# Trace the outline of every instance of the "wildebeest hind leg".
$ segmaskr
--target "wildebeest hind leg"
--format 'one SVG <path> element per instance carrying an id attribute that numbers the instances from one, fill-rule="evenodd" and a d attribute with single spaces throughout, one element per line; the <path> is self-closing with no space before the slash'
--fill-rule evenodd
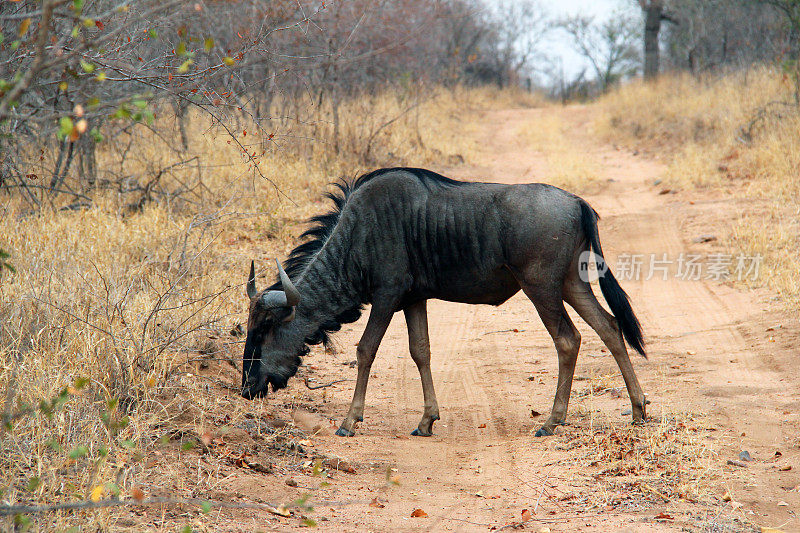
<path id="1" fill-rule="evenodd" d="M 545 290 L 534 285 L 529 285 L 523 283 L 522 288 L 536 308 L 546 328 L 553 339 L 557 351 L 559 363 L 559 372 L 555 397 L 551 415 L 541 428 L 536 432 L 536 436 L 548 436 L 553 434 L 555 426 L 564 424 L 570 396 L 574 372 L 581 339 L 580 335 L 568 315 L 562 301 L 560 289 Z"/>
<path id="2" fill-rule="evenodd" d="M 603 342 L 611 352 L 621 372 L 629 394 L 632 406 L 632 416 L 634 424 L 642 423 L 646 417 L 645 406 L 647 401 L 639 383 L 631 362 L 616 318 L 605 310 L 598 302 L 589 284 L 579 279 L 567 281 L 564 288 L 564 294 L 567 302 L 598 334 Z"/>
<path id="3" fill-rule="evenodd" d="M 366 327 L 357 347 L 357 379 L 352 402 L 347 415 L 340 427 L 335 433 L 339 436 L 353 436 L 356 424 L 363 420 L 365 397 L 370 370 L 378 348 L 392 317 L 396 300 L 378 299 L 372 306 Z"/>
<path id="4" fill-rule="evenodd" d="M 432 379 L 430 363 L 430 348 L 427 317 L 427 302 L 423 300 L 410 306 L 404 310 L 409 336 L 409 348 L 411 356 L 418 368 L 421 378 L 424 402 L 424 410 L 422 418 L 417 429 L 411 433 L 415 436 L 431 436 L 434 421 L 439 420 L 439 410 Z"/>

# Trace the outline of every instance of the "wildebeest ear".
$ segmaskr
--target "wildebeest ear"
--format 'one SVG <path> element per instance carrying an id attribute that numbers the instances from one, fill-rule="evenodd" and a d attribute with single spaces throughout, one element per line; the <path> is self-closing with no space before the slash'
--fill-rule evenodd
<path id="1" fill-rule="evenodd" d="M 254 261 L 251 261 L 251 267 L 246 289 L 248 297 L 253 300 L 257 294 L 257 292 L 255 280 Z"/>

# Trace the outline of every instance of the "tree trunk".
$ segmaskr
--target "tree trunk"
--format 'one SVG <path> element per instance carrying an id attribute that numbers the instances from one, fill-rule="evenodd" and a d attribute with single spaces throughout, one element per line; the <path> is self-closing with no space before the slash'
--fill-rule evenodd
<path id="1" fill-rule="evenodd" d="M 654 79 L 659 74 L 659 36 L 664 7 L 662 1 L 658 0 L 652 0 L 643 6 L 645 17 L 644 46 L 644 73 L 645 79 Z"/>

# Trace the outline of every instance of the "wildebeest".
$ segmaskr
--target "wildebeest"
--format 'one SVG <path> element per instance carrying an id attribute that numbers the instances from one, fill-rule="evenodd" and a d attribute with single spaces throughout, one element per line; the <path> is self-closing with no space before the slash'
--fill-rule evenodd
<path id="1" fill-rule="evenodd" d="M 340 183 L 338 193 L 328 195 L 336 205 L 331 212 L 311 219 L 314 225 L 303 234 L 307 241 L 295 248 L 286 262 L 286 272 L 278 262 L 280 281 L 259 294 L 252 263 L 247 287 L 250 303 L 242 378 L 242 396 L 250 399 L 265 395 L 269 384 L 280 390 L 296 372 L 310 345 L 329 342 L 328 334 L 357 319 L 365 304 L 372 304 L 368 321 L 357 348 L 357 379 L 353 400 L 337 435 L 353 436 L 356 423 L 363 420 L 365 394 L 371 366 L 382 338 L 395 312 L 403 310 L 406 318 L 411 356 L 420 371 L 424 398 L 424 413 L 414 435 L 429 436 L 439 412 L 431 374 L 426 301 L 433 298 L 462 303 L 500 305 L 522 289 L 532 302 L 555 344 L 559 362 L 557 389 L 551 415 L 535 435 L 550 435 L 565 419 L 581 337 L 563 306 L 566 301 L 599 335 L 618 363 L 629 393 L 634 424 L 644 420 L 646 400 L 629 359 L 624 340 L 644 356 L 642 332 L 625 293 L 604 263 L 597 227 L 597 214 L 586 201 L 561 189 L 543 184 L 510 185 L 456 181 L 427 170 L 412 168 L 388 168 L 368 173 L 349 183 Z M 602 292 L 613 314 L 609 314 L 598 302 L 587 279 L 578 273 L 590 250 L 594 251 Z"/>

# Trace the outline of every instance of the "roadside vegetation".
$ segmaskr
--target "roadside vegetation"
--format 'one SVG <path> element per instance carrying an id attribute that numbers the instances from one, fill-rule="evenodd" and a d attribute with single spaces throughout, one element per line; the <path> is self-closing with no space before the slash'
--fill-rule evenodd
<path id="1" fill-rule="evenodd" d="M 649 83 L 633 82 L 605 96 L 599 103 L 603 113 L 596 126 L 599 133 L 607 139 L 663 158 L 669 163 L 664 186 L 678 190 L 702 191 L 708 194 L 735 198 L 736 213 L 731 213 L 730 247 L 751 255 L 759 254 L 764 258 L 759 283 L 768 285 L 794 306 L 800 296 L 800 282 L 797 277 L 800 264 L 796 251 L 800 245 L 800 179 L 800 111 L 794 99 L 795 83 L 789 72 L 776 67 L 756 67 L 751 69 L 723 74 L 710 74 L 698 77 L 687 74 L 666 75 Z"/>

